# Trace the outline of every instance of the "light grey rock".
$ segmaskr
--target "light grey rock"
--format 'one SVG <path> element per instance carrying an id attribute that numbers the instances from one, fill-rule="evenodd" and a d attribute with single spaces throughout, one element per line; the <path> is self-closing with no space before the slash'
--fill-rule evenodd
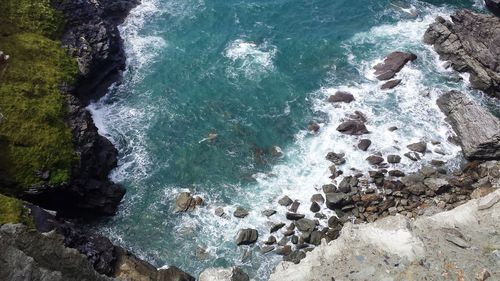
<path id="1" fill-rule="evenodd" d="M 450 91 L 439 98 L 437 103 L 441 110 L 447 115 L 448 119 L 459 138 L 461 147 L 466 158 L 471 160 L 476 159 L 489 160 L 500 159 L 500 123 L 499 119 L 482 107 L 469 99 L 462 93 L 455 91 Z"/>
<path id="2" fill-rule="evenodd" d="M 491 193 L 486 196 L 481 198 L 480 199 L 478 203 L 478 210 L 483 210 L 491 208 L 494 205 L 498 202 L 500 201 L 500 195 L 497 194 L 499 193 Z"/>

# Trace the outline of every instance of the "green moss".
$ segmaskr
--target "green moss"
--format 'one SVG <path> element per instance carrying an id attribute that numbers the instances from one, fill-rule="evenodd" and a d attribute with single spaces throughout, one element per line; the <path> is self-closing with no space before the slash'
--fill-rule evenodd
<path id="1" fill-rule="evenodd" d="M 0 50 L 9 55 L 10 59 L 0 81 L 0 111 L 2 115 L 0 125 L 0 175 L 19 191 L 45 182 L 37 174 L 47 171 L 51 172 L 48 184 L 54 185 L 69 181 L 71 167 L 76 158 L 73 148 L 70 129 L 65 122 L 66 110 L 64 96 L 60 89 L 62 85 L 72 83 L 77 74 L 76 62 L 61 46 L 61 42 L 56 39 L 61 29 L 63 21 L 61 15 L 50 6 L 50 0 L 1 0 L 0 5 Z M 17 193 L 10 188 L 7 192 L 11 194 Z"/>
<path id="2" fill-rule="evenodd" d="M 28 225 L 29 227 L 33 227 L 34 223 L 31 216 L 30 216 L 27 211 L 23 206 L 22 201 L 17 199 L 5 196 L 0 193 L 0 224 L 13 223 L 22 223 Z"/>

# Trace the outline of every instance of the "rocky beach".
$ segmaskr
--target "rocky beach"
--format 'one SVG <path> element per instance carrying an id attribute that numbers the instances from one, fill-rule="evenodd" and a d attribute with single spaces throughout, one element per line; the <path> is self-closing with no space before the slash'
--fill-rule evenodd
<path id="1" fill-rule="evenodd" d="M 170 125 L 191 137 L 186 118 L 175 119 L 176 114 L 140 104 L 138 109 L 123 101 L 140 89 L 140 98 L 146 101 L 157 87 L 150 81 L 143 93 L 139 82 L 152 72 L 163 88 L 170 80 L 141 67 L 157 60 L 141 52 L 171 47 L 155 34 L 145 36 L 135 29 L 153 18 L 156 1 L 119 0 L 42 1 L 41 5 L 52 13 L 34 27 L 17 21 L 13 8 L 29 17 L 30 3 L 7 1 L 0 24 L 7 27 L 0 42 L 0 87 L 4 87 L 0 108 L 0 177 L 0 280 L 199 280 L 203 281 L 292 280 L 500 280 L 500 219 L 497 212 L 500 207 L 500 124 L 498 107 L 500 94 L 500 22 L 498 2 L 486 0 L 481 11 L 460 8 L 445 16 L 441 9 L 429 24 L 412 2 L 408 9 L 394 5 L 402 22 L 416 22 L 426 30 L 407 47 L 391 46 L 377 49 L 377 35 L 385 33 L 376 28 L 342 40 L 350 64 L 357 60 L 356 44 L 368 44 L 375 54 L 370 59 L 361 56 L 361 66 L 355 71 L 365 78 L 352 81 L 351 74 L 339 84 L 323 86 L 308 97 L 316 110 L 296 118 L 287 117 L 298 98 L 286 102 L 285 113 L 264 112 L 264 121 L 253 127 L 244 125 L 229 109 L 251 102 L 238 97 L 236 103 L 218 104 L 217 98 L 231 102 L 215 95 L 201 113 L 194 114 L 198 124 L 222 117 L 224 126 L 203 126 L 191 139 L 175 134 L 161 135 L 151 146 L 159 158 L 158 171 L 144 164 L 156 155 L 143 147 L 144 139 L 155 140 L 155 135 L 140 135 L 151 124 L 155 133 Z M 251 80 L 270 93 L 266 83 L 281 85 L 283 79 L 265 77 L 283 65 L 268 63 L 276 55 L 283 56 L 272 43 L 246 43 L 238 39 L 216 51 L 228 60 L 224 74 L 242 92 Z M 38 147 L 28 134 L 11 134 L 16 106 L 55 92 L 58 97 L 43 102 L 65 107 L 59 116 L 48 109 L 35 127 L 61 130 L 58 139 L 41 147 L 51 154 L 59 149 L 61 159 L 37 161 L 44 157 L 22 158 L 25 148 Z M 61 50 L 31 55 L 41 71 L 50 68 L 37 61 L 57 59 L 56 70 L 66 74 L 54 82 L 34 76 L 23 82 L 14 75 L 24 61 L 18 54 L 28 43 Z M 217 70 L 197 76 L 181 69 L 181 74 L 169 73 L 185 91 L 184 79 L 193 76 L 193 86 L 214 87 L 200 80 L 217 75 Z M 431 63 L 445 78 L 432 84 L 422 79 L 423 69 Z M 264 124 L 269 122 L 280 137 L 263 141 L 258 129 L 270 134 Z M 194 101 L 186 100 L 173 107 L 180 111 L 194 111 Z M 25 162 L 29 176 L 25 181 L 14 168 Z M 134 123 L 145 115 L 140 109 L 151 112 L 145 124 Z M 327 74 L 349 67 L 339 61 Z M 170 106 L 173 101 L 161 98 L 152 104 Z M 177 150 L 176 137 L 190 151 Z M 222 171 L 236 177 L 220 182 Z M 180 6 L 167 6 L 167 14 L 175 18 L 173 11 Z M 180 58 L 185 51 L 181 42 L 175 50 Z M 230 136 L 252 140 L 230 143 Z M 26 101 L 6 95 L 18 91 Z M 296 149 L 284 139 L 292 139 L 301 145 Z M 164 151 L 176 161 L 171 162 L 159 154 Z M 175 96 L 176 88 L 159 91 Z M 221 150 L 231 161 L 218 160 Z M 403 114 L 393 103 L 407 106 Z M 381 97 L 396 98 L 379 105 Z M 172 118 L 165 122 L 153 114 Z M 21 84 L 35 85 L 27 90 Z"/>

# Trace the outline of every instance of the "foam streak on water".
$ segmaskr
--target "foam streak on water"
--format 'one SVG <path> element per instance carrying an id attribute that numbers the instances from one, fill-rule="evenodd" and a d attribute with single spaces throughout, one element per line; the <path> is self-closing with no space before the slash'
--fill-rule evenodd
<path id="1" fill-rule="evenodd" d="M 175 265 L 196 276 L 204 267 L 241 265 L 255 280 L 265 280 L 281 257 L 272 254 L 262 255 L 256 250 L 268 236 L 270 224 L 285 220 L 286 209 L 278 206 L 277 201 L 283 194 L 300 201 L 299 213 L 314 218 L 309 209 L 311 195 L 321 192 L 321 185 L 332 182 L 325 155 L 331 151 L 346 153 L 347 163 L 340 167 L 346 175 L 372 170 L 365 158 L 374 153 L 402 155 L 401 164 L 392 164 L 390 168 L 413 171 L 434 159 L 448 161 L 449 167 L 457 166 L 461 159 L 458 147 L 448 142 L 451 131 L 435 101 L 444 92 L 454 88 L 471 94 L 466 83 L 455 80 L 452 72 L 443 68 L 435 52 L 421 41 L 427 27 L 437 15 L 448 16 L 450 8 L 438 8 L 419 1 L 402 1 L 405 6 L 391 4 L 387 1 L 386 9 L 372 16 L 386 19 L 372 27 L 355 32 L 340 43 L 340 53 L 329 54 L 305 72 L 321 71 L 321 77 L 314 87 L 301 87 L 318 77 L 295 75 L 307 60 L 296 63 L 283 60 L 284 53 L 296 55 L 297 60 L 316 59 L 310 50 L 301 50 L 300 42 L 314 39 L 282 38 L 277 29 L 256 23 L 262 18 L 248 19 L 271 9 L 264 3 L 237 3 L 225 6 L 230 12 L 218 14 L 217 5 L 200 1 L 175 1 L 143 0 L 141 5 L 134 10 L 121 28 L 128 58 L 128 65 L 124 83 L 115 87 L 105 99 L 89 106 L 100 132 L 111 139 L 120 151 L 119 165 L 111 179 L 126 185 L 128 192 L 119 214 L 115 218 L 95 226 L 103 233 L 158 266 Z M 282 147 L 284 155 L 267 168 L 256 168 L 256 164 L 248 161 L 246 170 L 252 171 L 253 182 L 223 180 L 208 173 L 203 175 L 207 180 L 195 181 L 189 186 L 175 182 L 172 178 L 182 181 L 206 166 L 215 165 L 215 159 L 204 157 L 213 151 L 228 151 L 223 157 L 246 157 L 246 151 L 239 150 L 255 131 L 282 132 L 271 123 L 266 127 L 257 119 L 290 122 L 297 111 L 296 103 L 308 106 L 312 117 L 320 121 L 321 130 L 316 136 L 304 130 L 294 131 L 293 141 Z M 396 77 L 404 81 L 395 90 L 381 91 L 372 69 L 386 54 L 397 50 L 414 52 L 419 58 L 405 67 Z M 344 135 L 335 130 L 345 117 L 357 110 L 367 115 L 370 134 L 360 137 Z M 199 143 L 211 126 L 194 126 L 220 117 L 243 138 L 231 143 L 225 138 L 229 133 L 223 130 L 216 141 Z M 182 191 L 192 191 L 204 198 L 205 206 L 187 214 L 173 214 L 175 196 Z M 234 240 L 240 228 L 257 228 L 261 236 L 256 246 L 235 247 Z M 419 163 L 403 157 L 409 143 L 427 141 L 429 151 Z M 285 96 L 278 110 L 273 105 L 272 95 L 281 93 L 271 86 L 288 81 L 287 90 L 291 92 L 307 89 L 303 96 Z M 329 104 L 325 99 L 339 90 L 351 92 L 357 100 L 348 104 Z M 205 37 L 207 25 L 223 31 L 229 23 L 237 26 L 219 41 L 216 33 Z M 236 219 L 231 215 L 238 205 L 251 210 L 246 219 Z M 373 143 L 367 153 L 355 148 L 361 138 L 370 138 Z M 212 91 L 208 100 L 200 100 L 198 93 L 215 85 L 225 86 Z M 297 23 L 287 22 L 281 29 L 296 24 L 295 29 L 316 22 L 308 18 Z M 177 63 L 165 73 L 152 71 L 165 63 Z M 267 208 L 277 209 L 278 213 L 269 219 L 260 214 Z M 186 41 L 181 35 L 191 30 L 202 29 Z M 306 7 L 313 11 L 320 11 L 323 0 Z M 227 215 L 222 218 L 213 215 L 217 207 L 222 207 Z M 190 53 L 196 42 L 204 47 L 197 53 Z M 249 27 L 257 29 L 258 36 L 247 35 Z M 168 30 L 159 23 L 170 18 Z M 178 171 L 175 167 L 189 167 L 194 171 Z M 268 112 L 260 113 L 259 107 L 269 106 Z M 206 111 L 195 111 L 196 106 L 210 108 Z M 235 167 L 227 175 L 242 172 Z M 289 11 L 286 3 L 277 8 Z M 322 213 L 333 215 L 330 210 L 323 208 Z M 198 64 L 205 64 L 198 76 Z M 393 133 L 387 129 L 393 126 L 399 127 Z M 444 151 L 446 155 L 434 153 L 436 149 Z M 189 153 L 196 153 L 198 157 L 189 158 Z M 318 45 L 334 41 L 324 39 Z M 417 11 L 419 17 L 413 18 L 413 10 Z M 163 129 L 166 135 L 154 134 Z M 245 112 L 231 111 L 241 107 Z M 199 166 L 188 164 L 201 161 Z M 170 132 L 183 132 L 172 136 Z M 304 125 L 310 120 L 300 120 Z M 432 145 L 431 140 L 441 144 Z M 224 14 L 229 20 L 224 23 Z"/>

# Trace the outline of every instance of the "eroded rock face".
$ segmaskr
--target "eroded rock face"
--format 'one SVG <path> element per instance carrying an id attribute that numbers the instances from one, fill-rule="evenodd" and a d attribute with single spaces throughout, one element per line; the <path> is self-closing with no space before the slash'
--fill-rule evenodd
<path id="1" fill-rule="evenodd" d="M 385 58 L 383 62 L 378 64 L 374 66 L 375 72 L 377 79 L 382 80 L 389 80 L 393 78 L 408 62 L 416 60 L 417 56 L 414 54 L 397 51 L 390 54 Z M 391 83 L 393 87 L 397 86 L 401 81 L 396 84 L 393 82 Z"/>
<path id="2" fill-rule="evenodd" d="M 489 112 L 484 108 L 469 99 L 462 93 L 455 91 L 451 91 L 440 97 L 437 102 L 439 107 L 447 116 L 456 134 L 458 135 L 463 152 L 467 159 L 500 159 L 500 120 Z"/>
<path id="3" fill-rule="evenodd" d="M 485 92 L 495 97 L 500 98 L 500 18 L 494 16 L 483 14 L 479 14 L 466 10 L 461 10 L 451 16 L 452 21 L 448 21 L 441 17 L 437 18 L 435 23 L 430 25 L 424 36 L 424 42 L 432 45 L 441 58 L 451 62 L 451 66 L 457 71 L 470 73 L 470 82 L 472 86 Z"/>

